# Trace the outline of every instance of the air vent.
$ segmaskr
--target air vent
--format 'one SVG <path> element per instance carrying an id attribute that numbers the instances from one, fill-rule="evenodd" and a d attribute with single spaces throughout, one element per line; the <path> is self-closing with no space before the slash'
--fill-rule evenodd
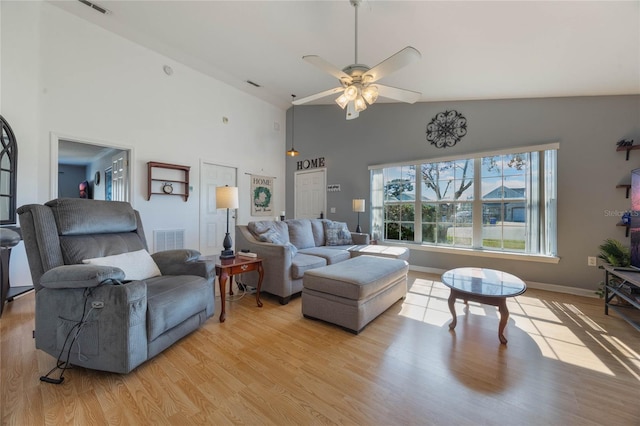
<path id="1" fill-rule="evenodd" d="M 247 83 L 254 86 L 259 88 L 260 87 L 262 86 L 250 80 L 246 80 Z"/>
<path id="2" fill-rule="evenodd" d="M 163 250 L 184 249 L 184 239 L 185 229 L 176 229 L 174 230 L 154 230 L 154 252 L 165 251 Z"/>
<path id="3" fill-rule="evenodd" d="M 91 2 L 87 0 L 77 0 L 80 2 L 103 14 L 109 14 L 112 13 L 108 10 Z"/>

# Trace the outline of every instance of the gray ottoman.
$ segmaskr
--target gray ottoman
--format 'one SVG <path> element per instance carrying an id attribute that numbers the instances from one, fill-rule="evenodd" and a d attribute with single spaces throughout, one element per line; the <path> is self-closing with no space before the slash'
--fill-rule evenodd
<path id="1" fill-rule="evenodd" d="M 357 334 L 370 322 L 386 310 L 397 301 L 405 297 L 407 289 L 407 281 L 408 263 L 403 260 L 365 255 L 361 255 L 339 263 L 306 271 L 303 278 L 302 303 L 303 317 L 322 320 L 342 327 Z"/>

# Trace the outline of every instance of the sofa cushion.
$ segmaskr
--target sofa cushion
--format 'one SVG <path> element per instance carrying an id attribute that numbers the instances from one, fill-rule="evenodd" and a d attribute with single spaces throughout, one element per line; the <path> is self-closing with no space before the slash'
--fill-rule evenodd
<path id="1" fill-rule="evenodd" d="M 167 331 L 177 326 L 189 318 L 206 310 L 208 300 L 212 298 L 213 288 L 207 280 L 201 277 L 189 275 L 163 276 L 145 280 L 147 284 L 147 324 L 148 342 L 152 341 Z"/>
<path id="2" fill-rule="evenodd" d="M 324 223 L 328 221 L 327 219 L 310 219 L 314 239 L 316 248 L 317 247 L 326 245 L 326 240 L 325 236 Z"/>
<path id="3" fill-rule="evenodd" d="M 402 247 L 378 245 L 355 245 L 348 249 L 352 257 L 364 255 L 371 255 L 381 257 L 385 257 L 404 260 L 408 260 L 409 258 L 410 252 L 408 248 Z"/>
<path id="4" fill-rule="evenodd" d="M 334 264 L 348 259 L 352 256 L 349 251 L 345 249 L 338 249 L 331 247 L 332 248 L 326 247 L 314 247 L 300 250 L 299 253 L 311 255 L 320 257 L 325 259 L 328 265 Z"/>
<path id="5" fill-rule="evenodd" d="M 288 228 L 289 236 L 289 240 L 293 245 L 299 249 L 303 249 L 316 246 L 315 242 L 310 219 L 294 219 L 286 221 Z"/>
<path id="6" fill-rule="evenodd" d="M 342 222 L 328 221 L 324 223 L 326 241 L 326 245 L 329 246 L 352 244 L 352 239 L 351 234 L 347 227 L 346 223 Z"/>
<path id="7" fill-rule="evenodd" d="M 323 258 L 316 256 L 299 253 L 292 259 L 291 274 L 291 278 L 295 280 L 300 279 L 304 276 L 305 271 L 312 270 L 312 269 L 322 267 L 327 265 L 327 261 Z"/>
<path id="8" fill-rule="evenodd" d="M 50 207 L 56 222 L 59 235 L 75 235 L 129 232 L 135 231 L 137 227 L 136 215 L 131 205 L 125 202 L 94 200 L 88 203 L 86 199 L 61 198 L 47 202 L 46 206 Z M 92 220 L 87 220 L 88 216 Z"/>
<path id="9" fill-rule="evenodd" d="M 276 244 L 284 245 L 288 242 L 290 242 L 288 228 L 286 222 L 274 221 L 258 221 L 254 222 L 251 222 L 246 226 L 256 239 L 263 242 L 268 242 Z"/>
<path id="10" fill-rule="evenodd" d="M 126 232 L 128 233 L 98 234 L 63 236 L 59 237 L 60 248 L 63 256 L 64 264 L 80 264 L 85 259 L 109 256 L 146 249 L 143 242 L 138 234 L 134 232 Z"/>
<path id="11" fill-rule="evenodd" d="M 145 249 L 141 250 L 104 257 L 85 259 L 82 262 L 86 264 L 116 267 L 122 270 L 125 275 L 124 280 L 142 280 L 162 275 L 159 268 L 151 256 Z"/>

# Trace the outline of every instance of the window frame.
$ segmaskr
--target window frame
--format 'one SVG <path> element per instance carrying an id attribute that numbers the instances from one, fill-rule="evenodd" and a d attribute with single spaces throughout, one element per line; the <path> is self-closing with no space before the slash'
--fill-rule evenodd
<path id="1" fill-rule="evenodd" d="M 475 152 L 461 155 L 394 163 L 381 164 L 369 166 L 371 185 L 371 220 L 372 238 L 383 242 L 388 245 L 397 245 L 418 250 L 462 254 L 476 256 L 525 260 L 555 263 L 559 261 L 557 254 L 557 235 L 555 222 L 557 201 L 557 153 L 559 142 L 546 144 L 519 147 L 490 151 Z M 528 177 L 530 181 L 527 187 L 534 187 L 533 194 L 529 190 L 525 197 L 527 224 L 527 232 L 535 232 L 536 238 L 528 238 L 524 251 L 514 251 L 473 246 L 473 243 L 482 245 L 482 227 L 476 224 L 482 222 L 482 205 L 490 200 L 481 198 L 481 161 L 484 157 L 508 155 L 536 152 L 531 161 L 537 161 L 537 172 Z M 416 171 L 413 177 L 413 183 L 416 187 L 414 203 L 414 241 L 384 240 L 384 225 L 385 198 L 384 193 L 384 170 L 393 167 L 413 167 Z M 472 220 L 472 246 L 460 246 L 426 243 L 422 243 L 422 212 L 424 204 L 458 204 L 468 201 L 472 206 L 472 216 L 481 218 Z M 468 160 L 474 161 L 474 200 L 435 200 L 428 202 L 422 199 L 422 180 L 419 176 L 422 164 Z M 539 217 L 534 221 L 530 221 L 532 209 L 531 201 L 539 211 L 533 213 Z M 542 195 L 551 187 L 552 194 L 546 198 Z M 495 202 L 505 203 L 508 199 L 502 198 Z M 540 224 L 552 222 L 551 226 L 540 226 Z M 544 170 L 543 164 L 548 164 L 549 170 Z"/>
<path id="2" fill-rule="evenodd" d="M 0 174 L 8 174 L 9 180 L 7 187 L 8 193 L 1 192 L 0 195 L 6 201 L 8 209 L 8 213 L 6 218 L 0 215 L 0 225 L 15 225 L 17 222 L 17 216 L 16 212 L 17 204 L 17 181 L 18 149 L 16 137 L 11 127 L 4 117 L 0 114 L 0 138 L 2 139 L 0 145 Z M 4 157 L 7 158 L 8 167 L 2 167 Z"/>

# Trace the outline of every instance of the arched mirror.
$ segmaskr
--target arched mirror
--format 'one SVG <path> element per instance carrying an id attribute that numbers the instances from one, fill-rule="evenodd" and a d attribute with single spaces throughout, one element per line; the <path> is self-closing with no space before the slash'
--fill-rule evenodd
<path id="1" fill-rule="evenodd" d="M 16 223 L 16 199 L 17 165 L 17 144 L 15 136 L 7 121 L 0 115 L 1 130 L 0 173 L 0 225 L 12 225 Z"/>

